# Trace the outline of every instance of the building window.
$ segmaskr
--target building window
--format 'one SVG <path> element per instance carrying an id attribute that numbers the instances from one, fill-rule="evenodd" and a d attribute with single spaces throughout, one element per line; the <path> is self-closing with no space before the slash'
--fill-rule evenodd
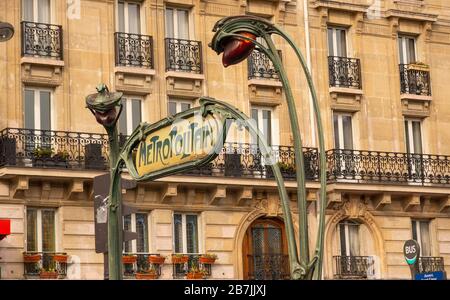
<path id="1" fill-rule="evenodd" d="M 169 116 L 172 116 L 176 114 L 187 110 L 191 108 L 192 104 L 192 102 L 190 101 L 174 99 L 169 99 L 168 104 L 168 110 Z"/>
<path id="2" fill-rule="evenodd" d="M 125 135 L 131 135 L 135 128 L 137 128 L 142 121 L 142 99 L 138 97 L 122 97 L 122 112 L 119 118 L 119 130 L 120 134 Z"/>
<path id="3" fill-rule="evenodd" d="M 198 238 L 198 216 L 194 214 L 189 214 L 175 213 L 173 217 L 174 219 L 174 245 L 175 253 L 199 253 Z"/>
<path id="4" fill-rule="evenodd" d="M 422 153 L 422 137 L 421 124 L 421 120 L 411 119 L 405 119 L 405 129 L 406 147 L 407 153 L 423 154 Z"/>
<path id="5" fill-rule="evenodd" d="M 251 106 L 251 116 L 252 120 L 256 123 L 256 125 L 260 132 L 262 132 L 269 146 L 270 145 L 277 144 L 277 140 L 276 142 L 275 139 L 279 134 L 274 129 L 278 127 L 274 123 L 273 113 L 273 109 L 268 107 L 263 107 Z M 252 144 L 258 144 L 257 137 L 252 135 Z"/>
<path id="6" fill-rule="evenodd" d="M 44 130 L 51 130 L 51 101 L 52 95 L 51 91 L 43 89 L 38 89 L 26 88 L 24 91 L 24 124 L 25 128 L 29 129 Z"/>
<path id="7" fill-rule="evenodd" d="M 334 135 L 334 141 L 336 149 L 342 149 L 353 150 L 353 140 L 352 119 L 352 115 L 345 113 L 333 113 Z"/>
<path id="8" fill-rule="evenodd" d="M 28 252 L 55 252 L 56 245 L 55 238 L 55 209 L 47 209 L 27 208 L 27 234 L 26 247 Z"/>
<path id="9" fill-rule="evenodd" d="M 359 228 L 359 223 L 348 221 L 343 221 L 338 224 L 339 233 L 340 251 L 340 256 L 359 256 L 360 254 Z"/>
<path id="10" fill-rule="evenodd" d="M 144 213 L 135 213 L 137 214 L 132 214 L 124 217 L 124 230 L 138 233 L 136 240 L 125 242 L 124 249 L 125 253 L 148 253 L 149 249 L 148 242 L 148 215 Z"/>
<path id="11" fill-rule="evenodd" d="M 50 18 L 51 14 L 50 7 L 50 0 L 22 0 L 22 15 L 23 21 L 31 22 L 46 23 L 50 23 Z"/>
<path id="12" fill-rule="evenodd" d="M 125 1 L 118 1 L 118 10 L 119 32 L 129 33 L 134 34 L 141 34 L 140 8 L 140 4 L 135 2 Z"/>
<path id="13" fill-rule="evenodd" d="M 415 37 L 407 36 L 400 36 L 398 37 L 399 49 L 399 54 L 400 64 L 408 64 L 415 63 L 417 59 L 416 52 L 416 39 Z"/>
<path id="14" fill-rule="evenodd" d="M 430 228 L 429 230 L 430 225 L 430 221 L 428 220 L 412 220 L 412 233 L 413 239 L 417 241 L 419 243 L 421 256 L 430 257 L 431 255 L 431 247 Z"/>
<path id="15" fill-rule="evenodd" d="M 328 30 L 328 46 L 329 56 L 342 57 L 347 57 L 347 41 L 346 34 L 347 30 L 343 28 L 339 28 L 329 27 Z"/>
<path id="16" fill-rule="evenodd" d="M 190 32 L 189 19 L 189 10 L 187 9 L 166 7 L 165 14 L 166 38 L 170 38 L 181 39 L 190 40 L 189 30 Z"/>

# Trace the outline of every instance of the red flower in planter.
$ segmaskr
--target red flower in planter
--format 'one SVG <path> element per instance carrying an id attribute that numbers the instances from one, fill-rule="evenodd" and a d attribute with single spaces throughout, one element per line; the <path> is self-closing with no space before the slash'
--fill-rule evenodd
<path id="1" fill-rule="evenodd" d="M 248 57 L 254 49 L 256 45 L 252 41 L 240 39 L 233 37 L 226 39 L 223 46 L 224 48 L 222 62 L 225 67 L 236 64 L 242 61 Z M 256 41 L 256 37 L 254 34 L 247 32 L 241 32 L 237 34 L 239 34 L 252 39 Z"/>

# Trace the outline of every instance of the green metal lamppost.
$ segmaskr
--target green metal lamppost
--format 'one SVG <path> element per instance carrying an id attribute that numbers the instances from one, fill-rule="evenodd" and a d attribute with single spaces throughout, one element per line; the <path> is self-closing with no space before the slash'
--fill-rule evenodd
<path id="1" fill-rule="evenodd" d="M 215 34 L 209 46 L 219 54 L 223 53 L 222 63 L 225 67 L 241 62 L 249 56 L 256 46 L 270 58 L 277 72 L 284 88 L 289 112 L 290 122 L 294 140 L 296 176 L 297 180 L 297 192 L 299 219 L 299 232 L 300 256 L 298 257 L 291 216 L 285 216 L 285 223 L 288 239 L 289 253 L 292 279 L 320 279 L 322 270 L 326 194 L 326 165 L 323 129 L 317 97 L 312 78 L 300 49 L 294 44 L 292 39 L 280 28 L 264 19 L 252 16 L 234 16 L 221 19 L 215 25 L 213 30 Z M 299 129 L 297 112 L 292 91 L 280 57 L 272 39 L 271 35 L 278 35 L 288 42 L 295 52 L 301 64 L 308 83 L 312 98 L 318 132 L 320 165 L 320 207 L 318 232 L 315 251 L 312 259 L 309 258 L 309 250 L 308 225 L 306 206 L 306 188 L 305 183 L 304 160 L 302 149 L 302 142 Z M 256 40 L 257 37 L 262 38 L 267 46 L 260 43 Z"/>
<path id="2" fill-rule="evenodd" d="M 109 279 L 122 279 L 122 263 L 121 265 L 123 235 L 121 195 L 120 184 L 120 176 L 115 176 L 121 166 L 118 163 L 120 150 L 118 136 L 117 122 L 122 111 L 122 105 L 120 101 L 123 94 L 119 92 L 110 93 L 106 85 L 101 84 L 96 88 L 98 93 L 90 95 L 86 97 L 86 105 L 94 115 L 98 123 L 103 125 L 107 132 L 109 141 L 110 174 L 111 178 L 110 193 L 108 216 L 108 255 Z"/>

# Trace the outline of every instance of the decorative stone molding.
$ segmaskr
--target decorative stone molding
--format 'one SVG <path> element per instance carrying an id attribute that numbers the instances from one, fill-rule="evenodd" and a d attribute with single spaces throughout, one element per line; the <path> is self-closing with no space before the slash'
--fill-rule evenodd
<path id="1" fill-rule="evenodd" d="M 115 67 L 115 80 L 116 90 L 124 92 L 130 92 L 135 94 L 144 95 L 150 94 L 152 91 L 152 78 L 155 74 L 155 70 L 151 69 L 131 67 Z"/>
<path id="2" fill-rule="evenodd" d="M 276 106 L 282 104 L 282 84 L 280 81 L 270 80 L 254 79 L 248 80 L 249 88 L 250 103 L 258 105 L 263 105 Z"/>
<path id="3" fill-rule="evenodd" d="M 167 94 L 171 96 L 180 97 L 186 98 L 186 95 L 189 95 L 189 98 L 195 99 L 201 97 L 203 93 L 203 86 L 205 78 L 203 74 L 196 74 L 184 72 L 178 72 L 170 71 L 166 72 Z"/>
<path id="4" fill-rule="evenodd" d="M 363 96 L 363 92 L 361 89 L 345 88 L 331 87 L 329 88 L 331 99 L 331 108 L 335 110 L 352 112 L 356 112 L 361 110 L 361 101 Z"/>
<path id="5" fill-rule="evenodd" d="M 426 117 L 430 116 L 430 109 L 432 98 L 432 96 L 427 96 L 407 94 L 401 94 L 402 111 L 403 115 L 407 116 L 418 117 Z"/>
<path id="6" fill-rule="evenodd" d="M 22 75 L 22 82 L 29 84 L 42 86 L 55 87 L 61 85 L 63 80 L 62 75 L 62 70 L 64 66 L 64 61 L 43 58 L 27 57 L 21 57 Z"/>
<path id="7" fill-rule="evenodd" d="M 438 15 L 419 12 L 419 10 L 410 11 L 394 9 L 389 9 L 386 13 L 386 17 L 389 18 L 397 18 L 410 20 L 435 22 L 437 21 Z"/>
<path id="8" fill-rule="evenodd" d="M 344 2 L 333 0 L 311 0 L 311 7 L 314 8 L 319 9 L 324 8 L 337 10 L 341 10 L 351 12 L 358 12 L 363 13 L 367 12 L 367 11 L 371 4 L 351 3 L 353 2 L 348 1 Z"/>

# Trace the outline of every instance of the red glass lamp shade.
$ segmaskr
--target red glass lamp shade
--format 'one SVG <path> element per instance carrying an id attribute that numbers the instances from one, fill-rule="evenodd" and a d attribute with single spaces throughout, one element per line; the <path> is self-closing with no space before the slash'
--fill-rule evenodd
<path id="1" fill-rule="evenodd" d="M 11 231 L 11 227 L 10 220 L 4 219 L 0 219 L 0 240 L 4 238 L 8 235 L 10 235 Z"/>
<path id="2" fill-rule="evenodd" d="M 114 122 L 116 118 L 116 109 L 114 108 L 104 112 L 100 111 L 95 111 L 94 115 L 95 115 L 97 122 L 102 125 L 107 127 L 111 126 Z"/>
<path id="3" fill-rule="evenodd" d="M 242 61 L 248 57 L 254 49 L 256 45 L 252 41 L 235 38 L 234 37 L 226 40 L 224 47 L 223 55 L 222 60 L 223 66 L 225 67 L 236 64 Z M 247 32 L 240 32 L 239 34 L 252 39 L 256 41 L 256 37 L 254 34 Z"/>

